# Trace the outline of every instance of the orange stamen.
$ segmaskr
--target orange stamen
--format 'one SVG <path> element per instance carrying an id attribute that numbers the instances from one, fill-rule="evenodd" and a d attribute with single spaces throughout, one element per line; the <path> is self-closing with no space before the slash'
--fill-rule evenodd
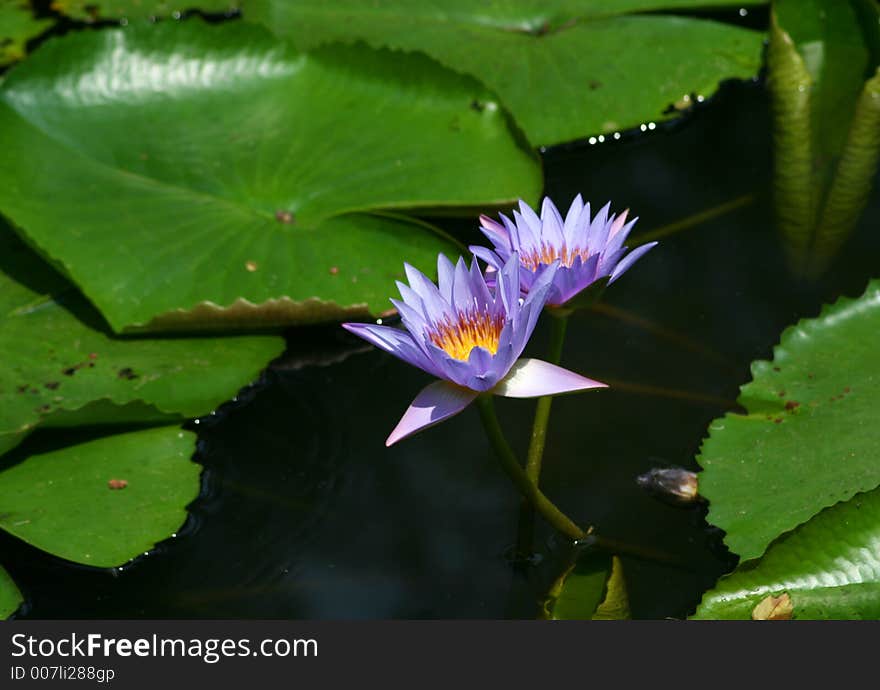
<path id="1" fill-rule="evenodd" d="M 547 265 L 551 264 L 558 259 L 561 265 L 567 267 L 571 267 L 577 257 L 581 257 L 583 263 L 589 258 L 589 253 L 587 249 L 570 249 L 567 245 L 563 244 L 561 250 L 555 246 L 542 244 L 540 250 L 536 250 L 528 254 L 523 254 L 521 260 L 522 264 L 534 272 L 542 265 Z"/>
<path id="2" fill-rule="evenodd" d="M 497 351 L 501 332 L 504 325 L 504 319 L 502 313 L 493 317 L 487 310 L 469 310 L 464 313 L 456 313 L 457 320 L 448 319 L 435 325 L 435 331 L 429 335 L 432 342 L 443 350 L 453 358 L 462 361 L 467 361 L 473 348 L 478 346 L 482 347 L 494 355 Z"/>

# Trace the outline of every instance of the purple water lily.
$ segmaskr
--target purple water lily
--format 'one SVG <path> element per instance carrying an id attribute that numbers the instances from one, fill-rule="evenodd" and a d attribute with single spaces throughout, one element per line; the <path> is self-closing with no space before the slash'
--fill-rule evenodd
<path id="1" fill-rule="evenodd" d="M 572 203 L 564 220 L 556 207 L 548 197 L 543 200 L 540 218 L 525 201 L 519 201 L 519 211 L 513 211 L 513 221 L 501 213 L 501 224 L 484 215 L 480 216 L 481 230 L 494 246 L 494 251 L 480 246 L 469 247 L 475 255 L 486 262 L 493 271 L 504 265 L 515 252 L 519 255 L 524 269 L 521 273 L 523 291 L 528 292 L 533 289 L 541 268 L 558 261 L 559 269 L 555 274 L 547 301 L 547 305 L 558 306 L 563 305 L 595 281 L 607 276 L 611 284 L 657 243 L 653 242 L 641 246 L 628 253 L 623 244 L 637 219 L 626 222 L 627 212 L 609 215 L 610 203 L 605 205 L 591 220 L 589 203 L 584 204 L 581 195 L 577 195 Z"/>
<path id="2" fill-rule="evenodd" d="M 519 357 L 532 333 L 558 269 L 558 261 L 542 267 L 532 275 L 528 296 L 520 296 L 521 270 L 519 257 L 514 251 L 498 271 L 494 290 L 489 289 L 475 259 L 469 268 L 461 257 L 455 267 L 443 254 L 438 257 L 438 285 L 410 265 L 405 266 L 409 285 L 397 282 L 402 300 L 391 300 L 400 313 L 405 330 L 378 325 L 354 323 L 342 324 L 346 329 L 386 351 L 440 379 L 424 388 L 417 396 L 387 440 L 386 446 L 457 414 L 483 393 L 519 398 L 530 398 L 597 388 L 605 385 L 543 361 Z"/>

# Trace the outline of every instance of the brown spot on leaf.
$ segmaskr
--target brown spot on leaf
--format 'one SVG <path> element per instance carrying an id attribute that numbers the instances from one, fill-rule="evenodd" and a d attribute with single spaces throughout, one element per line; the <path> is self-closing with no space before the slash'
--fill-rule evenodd
<path id="1" fill-rule="evenodd" d="M 851 387 L 848 386 L 843 389 L 843 393 L 845 394 L 849 394 L 851 391 Z"/>
<path id="2" fill-rule="evenodd" d="M 60 385 L 61 384 L 57 381 L 51 381 L 44 384 L 45 388 L 46 388 L 50 390 L 56 390 Z"/>
<path id="3" fill-rule="evenodd" d="M 18 389 L 16 389 L 18 393 L 24 393 L 28 390 L 28 385 L 24 384 L 26 385 L 21 385 L 16 388 Z"/>
<path id="4" fill-rule="evenodd" d="M 296 218 L 292 212 L 283 210 L 277 210 L 275 213 L 275 217 L 277 221 L 286 224 L 292 224 Z"/>
<path id="5" fill-rule="evenodd" d="M 793 613 L 793 603 L 788 593 L 783 593 L 779 596 L 769 595 L 756 605 L 752 612 L 751 616 L 753 620 L 791 620 Z"/>
<path id="6" fill-rule="evenodd" d="M 778 417 L 774 419 L 774 423 L 779 424 L 783 422 L 783 419 L 780 417 Z"/>
<path id="7" fill-rule="evenodd" d="M 66 375 L 67 376 L 73 376 L 79 368 L 79 366 L 71 366 L 73 367 L 68 367 L 62 370 L 62 374 Z"/>
<path id="8" fill-rule="evenodd" d="M 796 401 L 790 400 L 785 403 L 785 409 L 789 411 L 793 411 L 794 410 L 800 406 L 800 403 Z"/>
<path id="9" fill-rule="evenodd" d="M 133 380 L 138 378 L 138 376 L 130 367 L 126 367 L 119 370 L 118 374 L 118 378 L 126 380 Z"/>
<path id="10" fill-rule="evenodd" d="M 590 90 L 595 90 L 602 87 L 602 82 L 601 82 L 597 80 L 590 80 L 588 83 Z"/>
<path id="11" fill-rule="evenodd" d="M 245 262 L 245 267 L 248 272 L 254 272 L 258 270 L 258 265 L 256 261 L 250 260 Z"/>
<path id="12" fill-rule="evenodd" d="M 336 275 L 339 273 L 339 269 L 337 266 L 333 266 L 329 268 L 329 271 L 330 275 Z"/>
<path id="13" fill-rule="evenodd" d="M 90 360 L 94 360 L 97 359 L 98 355 L 97 353 L 91 352 L 93 353 L 89 353 L 88 357 Z"/>
<path id="14" fill-rule="evenodd" d="M 44 404 L 35 409 L 35 411 L 39 414 L 44 414 L 50 411 L 51 408 L 49 404 Z"/>
<path id="15" fill-rule="evenodd" d="M 779 391 L 778 396 L 781 397 L 785 397 L 786 395 L 786 391 L 782 390 L 784 391 Z"/>
<path id="16" fill-rule="evenodd" d="M 120 490 L 126 488 L 128 484 L 127 480 L 114 478 L 108 481 L 108 488 L 112 490 Z"/>
<path id="17" fill-rule="evenodd" d="M 773 371 L 777 372 L 781 372 L 781 368 L 777 366 L 774 366 L 773 369 Z"/>

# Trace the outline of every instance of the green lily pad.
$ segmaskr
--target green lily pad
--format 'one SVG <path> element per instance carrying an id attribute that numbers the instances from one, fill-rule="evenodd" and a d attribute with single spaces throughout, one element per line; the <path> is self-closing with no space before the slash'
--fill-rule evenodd
<path id="1" fill-rule="evenodd" d="M 200 466 L 190 460 L 195 448 L 195 434 L 167 426 L 110 436 L 29 458 L 0 472 L 0 528 L 41 549 L 65 559 L 98 567 L 118 566 L 151 549 L 155 544 L 176 532 L 186 520 L 186 507 L 199 493 Z"/>
<path id="2" fill-rule="evenodd" d="M 791 617 L 795 619 L 880 619 L 880 490 L 873 490 L 827 509 L 793 532 L 782 537 L 770 547 L 760 560 L 741 565 L 735 572 L 721 579 L 715 588 L 706 593 L 694 617 L 706 619 L 750 619 L 757 604 L 769 596 L 789 595 L 793 608 Z"/>
<path id="3" fill-rule="evenodd" d="M 167 339 L 124 339 L 112 335 L 92 307 L 66 281 L 26 248 L 0 219 L 0 357 L 5 364 L 0 369 L 0 453 L 9 450 L 40 425 L 170 421 L 208 413 L 258 376 L 262 368 L 285 349 L 284 339 L 273 336 Z"/>
<path id="4" fill-rule="evenodd" d="M 0 620 L 8 619 L 20 606 L 23 601 L 21 593 L 13 580 L 7 571 L 0 565 Z"/>
<path id="5" fill-rule="evenodd" d="M 126 19 L 130 20 L 159 18 L 173 16 L 187 10 L 196 9 L 209 13 L 227 13 L 241 8 L 242 0 L 53 0 L 51 8 L 76 20 L 90 22 L 101 20 L 109 20 Z"/>
<path id="6" fill-rule="evenodd" d="M 534 145 L 549 145 L 665 119 L 691 103 L 691 95 L 709 96 L 725 78 L 752 78 L 760 69 L 763 33 L 702 19 L 644 12 L 665 9 L 703 9 L 731 3 L 718 0 L 647 0 L 624 2 L 597 0 L 585 2 L 522 0 L 476 4 L 465 0 L 455 0 L 441 5 L 414 0 L 383 0 L 367 3 L 355 0 L 327 3 L 320 0 L 251 0 L 244 9 L 245 19 L 257 19 L 306 50 L 332 41 L 367 41 L 370 45 L 424 52 L 457 71 L 477 77 L 497 94 Z"/>
<path id="7" fill-rule="evenodd" d="M 630 618 L 627 592 L 620 559 L 616 556 L 611 556 L 591 552 L 580 556 L 575 563 L 565 570 L 552 586 L 544 603 L 542 618 L 554 620 L 621 620 Z"/>
<path id="8" fill-rule="evenodd" d="M 877 334 L 880 330 L 880 281 L 873 281 L 859 299 L 842 299 L 814 319 L 803 320 L 783 333 L 772 362 L 758 361 L 752 365 L 753 381 L 742 387 L 739 402 L 749 414 L 730 414 L 713 422 L 698 459 L 704 469 L 699 478 L 701 494 L 711 502 L 707 520 L 725 530 L 727 546 L 745 561 L 760 556 L 773 539 L 805 522 L 822 509 L 880 485 L 880 428 L 877 424 L 877 411 L 880 407 L 880 361 L 877 350 Z"/>
<path id="9" fill-rule="evenodd" d="M 53 24 L 53 19 L 37 19 L 28 0 L 0 0 L 0 66 L 19 60 L 24 57 L 27 42 L 41 34 Z"/>
<path id="10" fill-rule="evenodd" d="M 118 331 L 131 326 L 154 328 L 304 323 L 385 310 L 405 260 L 430 272 L 439 252 L 457 253 L 456 244 L 424 224 L 398 215 L 365 213 L 379 209 L 503 204 L 520 197 L 536 200 L 541 188 L 541 170 L 533 153 L 520 147 L 501 109 L 483 87 L 420 56 L 350 47 L 301 55 L 260 27 L 237 21 L 211 26 L 195 19 L 64 36 L 49 42 L 9 75 L 0 91 L 0 208 L 42 253 L 60 265 Z"/>

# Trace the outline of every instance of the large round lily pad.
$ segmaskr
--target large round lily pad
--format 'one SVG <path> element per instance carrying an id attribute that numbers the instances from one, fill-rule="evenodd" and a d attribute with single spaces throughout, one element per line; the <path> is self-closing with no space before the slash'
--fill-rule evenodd
<path id="1" fill-rule="evenodd" d="M 745 564 L 732 574 L 723 578 L 714 589 L 705 594 L 695 618 L 750 619 L 758 604 L 768 597 L 781 597 L 787 595 L 791 603 L 790 617 L 797 619 L 880 619 L 880 490 L 874 490 L 827 509 L 793 532 L 780 538 L 759 561 Z"/>
<path id="2" fill-rule="evenodd" d="M 149 550 L 158 542 L 170 536 L 182 526 L 186 518 L 186 506 L 198 495 L 200 466 L 191 461 L 195 446 L 195 435 L 172 425 L 110 436 L 29 458 L 0 472 L 0 528 L 41 549 L 65 559 L 99 567 L 117 566 Z"/>
<path id="3" fill-rule="evenodd" d="M 39 250 L 62 267 L 106 317 L 114 329 L 311 322 L 342 317 L 352 310 L 383 312 L 405 260 L 429 271 L 439 251 L 458 252 L 454 244 L 425 225 L 402 217 L 364 213 L 376 209 L 498 204 L 539 195 L 541 170 L 534 154 L 520 147 L 502 111 L 479 83 L 446 70 L 425 57 L 354 47 L 302 55 L 260 27 L 236 21 L 213 26 L 193 19 L 71 35 L 49 42 L 10 74 L 0 90 L 0 208 Z"/>
<path id="4" fill-rule="evenodd" d="M 760 556 L 773 539 L 803 523 L 824 508 L 880 485 L 880 425 L 876 422 L 880 403 L 880 281 L 873 281 L 859 299 L 842 299 L 814 319 L 806 319 L 785 331 L 771 361 L 758 361 L 752 365 L 753 381 L 743 386 L 739 401 L 749 414 L 729 414 L 713 423 L 698 460 L 704 469 L 700 476 L 700 493 L 710 501 L 709 522 L 726 530 L 725 543 L 745 561 Z"/>
<path id="5" fill-rule="evenodd" d="M 306 49 L 329 42 L 364 40 L 372 45 L 424 52 L 456 70 L 477 77 L 497 93 L 534 145 L 547 145 L 636 126 L 650 120 L 663 120 L 693 102 L 691 96 L 709 96 L 725 78 L 747 78 L 756 75 L 761 65 L 762 33 L 691 16 L 678 16 L 657 10 L 702 10 L 731 5 L 727 0 L 591 0 L 575 3 L 564 0 L 510 0 L 488 3 L 459 0 L 431 3 L 420 0 L 338 0 L 331 3 L 320 0 L 250 0 L 243 10 L 245 18 L 259 20 Z"/>
<path id="6" fill-rule="evenodd" d="M 25 247 L 0 220 L 0 369 L 0 454 L 12 448 L 39 425 L 126 422 L 150 422 L 175 420 L 207 414 L 253 380 L 272 358 L 284 350 L 284 339 L 276 336 L 240 336 L 219 338 L 127 339 L 114 336 L 91 306 L 67 282 Z"/>

